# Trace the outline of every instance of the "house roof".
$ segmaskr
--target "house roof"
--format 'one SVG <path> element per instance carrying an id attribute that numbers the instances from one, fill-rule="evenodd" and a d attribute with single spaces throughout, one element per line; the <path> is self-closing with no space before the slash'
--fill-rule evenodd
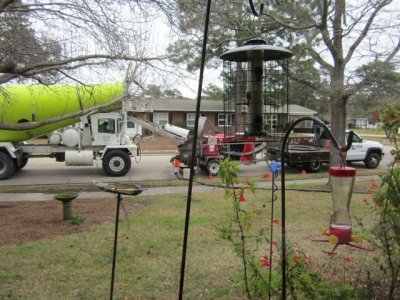
<path id="1" fill-rule="evenodd" d="M 196 100 L 174 99 L 160 99 L 156 101 L 152 101 L 151 105 L 154 111 L 158 112 L 162 111 L 169 112 L 175 111 L 184 112 L 195 112 L 196 108 Z M 202 100 L 201 103 L 200 111 L 205 112 L 224 112 L 223 101 L 211 100 Z M 317 111 L 312 110 L 302 106 L 295 104 L 289 104 L 289 111 L 290 115 L 316 115 Z M 284 106 L 280 109 L 276 112 L 282 111 L 286 111 L 286 106 Z M 266 111 L 270 111 L 268 104 L 266 107 Z"/>

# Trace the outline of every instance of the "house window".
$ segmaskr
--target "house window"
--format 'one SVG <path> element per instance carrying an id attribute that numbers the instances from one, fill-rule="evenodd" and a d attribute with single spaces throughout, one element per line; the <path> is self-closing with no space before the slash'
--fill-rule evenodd
<path id="1" fill-rule="evenodd" d="M 194 113 L 187 113 L 186 118 L 186 123 L 187 127 L 194 127 L 195 125 L 195 118 L 196 114 Z"/>
<path id="2" fill-rule="evenodd" d="M 166 125 L 164 124 L 169 123 L 169 118 L 168 113 L 163 113 L 159 112 L 161 113 L 153 113 L 153 122 L 160 125 Z"/>
<path id="3" fill-rule="evenodd" d="M 234 125 L 234 114 L 226 114 L 228 115 L 222 114 L 218 114 L 217 119 L 217 125 L 220 127 L 226 126 L 230 126 Z"/>

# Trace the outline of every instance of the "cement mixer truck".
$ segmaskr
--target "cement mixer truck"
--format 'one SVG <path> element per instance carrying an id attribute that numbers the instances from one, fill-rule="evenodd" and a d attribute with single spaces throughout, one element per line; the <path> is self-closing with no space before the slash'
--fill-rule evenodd
<path id="1" fill-rule="evenodd" d="M 99 112 L 87 114 L 81 117 L 72 117 L 65 120 L 26 130 L 0 129 L 0 180 L 8 179 L 25 166 L 30 158 L 37 157 L 50 157 L 69 166 L 93 165 L 94 161 L 101 161 L 104 172 L 110 176 L 122 176 L 129 172 L 131 165 L 131 157 L 138 156 L 138 147 L 125 133 L 126 120 L 124 120 L 124 114 L 117 112 Z M 32 124 L 58 117 L 66 116 L 93 107 L 109 103 L 123 94 L 123 84 L 103 84 L 101 85 L 87 86 L 57 85 L 48 87 L 40 85 L 12 85 L 3 87 L 0 94 L 0 122 L 4 124 L 17 124 L 26 123 Z M 48 138 L 48 144 L 30 144 L 25 141 L 46 134 Z"/>

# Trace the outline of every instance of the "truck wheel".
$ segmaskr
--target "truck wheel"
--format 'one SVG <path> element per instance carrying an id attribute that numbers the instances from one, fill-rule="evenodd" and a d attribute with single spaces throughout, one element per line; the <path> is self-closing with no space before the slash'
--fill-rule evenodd
<path id="1" fill-rule="evenodd" d="M 125 152 L 121 150 L 112 150 L 108 152 L 107 152 L 104 157 L 102 162 L 103 170 L 110 176 L 116 177 L 119 176 L 123 176 L 127 173 L 128 173 L 131 167 L 131 160 L 129 155 Z"/>
<path id="2" fill-rule="evenodd" d="M 373 169 L 377 168 L 380 162 L 380 156 L 379 154 L 375 152 L 370 152 L 365 160 L 365 164 L 366 168 Z"/>
<path id="3" fill-rule="evenodd" d="M 0 180 L 4 180 L 7 179 L 13 175 L 14 175 L 16 167 L 15 166 L 14 160 L 7 154 L 3 152 L 0 152 Z"/>
<path id="4" fill-rule="evenodd" d="M 209 174 L 213 176 L 217 176 L 220 170 L 220 164 L 218 160 L 209 160 L 206 167 Z"/>
<path id="5" fill-rule="evenodd" d="M 322 167 L 322 163 L 319 161 L 315 161 L 313 162 L 307 163 L 306 166 L 306 170 L 311 173 L 315 173 L 319 172 L 319 171 Z"/>

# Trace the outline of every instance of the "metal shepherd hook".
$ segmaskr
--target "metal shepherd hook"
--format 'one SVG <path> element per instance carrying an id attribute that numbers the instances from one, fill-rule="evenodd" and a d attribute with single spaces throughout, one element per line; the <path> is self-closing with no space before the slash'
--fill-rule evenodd
<path id="1" fill-rule="evenodd" d="M 281 174 L 281 234 L 282 262 L 281 266 L 282 278 L 282 299 L 286 299 L 286 275 L 287 271 L 286 250 L 286 224 L 285 216 L 286 212 L 285 203 L 285 154 L 284 156 L 287 141 L 292 130 L 295 126 L 301 122 L 306 121 L 312 121 L 317 123 L 323 127 L 328 136 L 331 141 L 333 146 L 343 154 L 347 152 L 350 148 L 352 143 L 354 132 L 350 130 L 347 140 L 346 146 L 341 146 L 336 140 L 327 126 L 323 122 L 318 119 L 310 117 L 304 117 L 295 121 L 288 129 L 286 133 L 282 142 L 281 153 L 281 167 L 282 165 Z"/>

